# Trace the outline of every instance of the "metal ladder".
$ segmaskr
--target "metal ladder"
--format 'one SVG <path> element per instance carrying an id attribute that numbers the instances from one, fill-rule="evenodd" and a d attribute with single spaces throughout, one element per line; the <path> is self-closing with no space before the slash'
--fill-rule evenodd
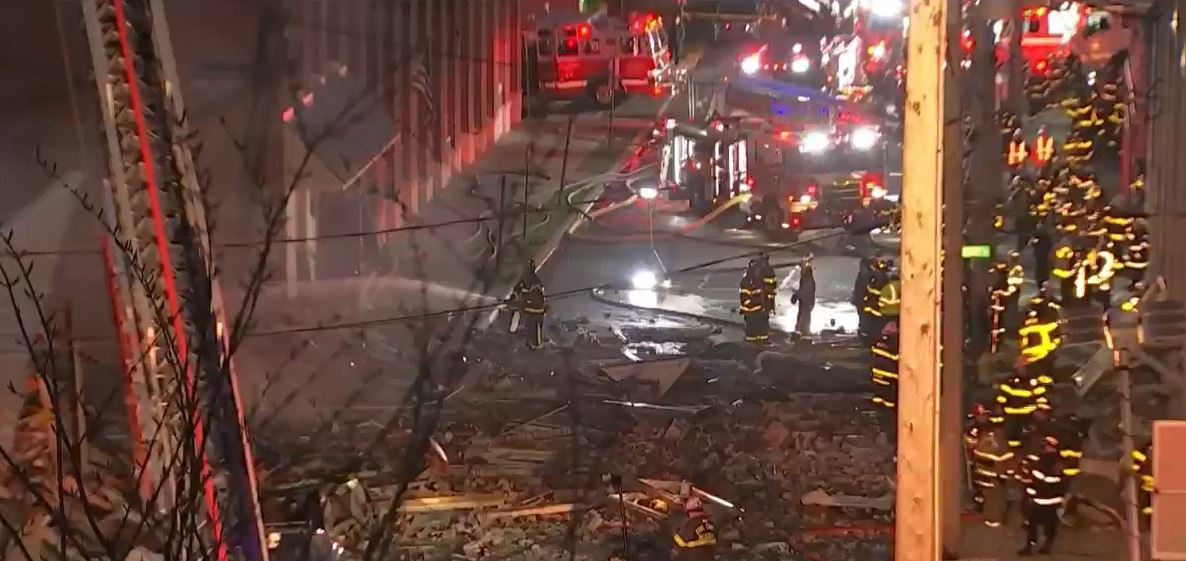
<path id="1" fill-rule="evenodd" d="M 104 247 L 124 364 L 132 450 L 139 490 L 145 499 L 158 490 L 155 507 L 166 512 L 193 492 L 204 518 L 202 544 L 188 543 L 180 547 L 200 547 L 193 555 L 204 555 L 209 547 L 221 561 L 234 557 L 254 561 L 266 558 L 251 456 L 232 370 L 225 354 L 225 333 L 220 294 L 213 275 L 206 219 L 183 116 L 185 112 L 161 0 L 81 0 L 103 120 L 110 189 L 108 227 L 115 243 Z"/>

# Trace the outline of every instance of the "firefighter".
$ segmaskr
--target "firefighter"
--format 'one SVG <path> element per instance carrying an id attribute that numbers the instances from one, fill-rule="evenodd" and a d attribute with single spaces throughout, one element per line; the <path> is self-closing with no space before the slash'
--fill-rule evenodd
<path id="1" fill-rule="evenodd" d="M 1061 334 L 1059 327 L 1061 313 L 1057 304 L 1038 295 L 1031 299 L 1029 308 L 1018 332 L 1021 343 L 1021 357 L 1023 364 L 1028 365 L 1043 361 L 1052 356 L 1061 344 Z M 1036 377 L 1049 376 L 1049 371 L 1045 371 Z M 1043 379 L 1041 383 L 1046 384 L 1051 383 Z"/>
<path id="2" fill-rule="evenodd" d="M 1068 486 L 1074 478 L 1081 473 L 1081 462 L 1083 455 L 1083 446 L 1087 433 L 1085 423 L 1074 414 L 1071 414 L 1057 421 L 1060 432 L 1058 449 L 1061 462 L 1061 469 L 1063 477 L 1067 479 Z"/>
<path id="3" fill-rule="evenodd" d="M 878 298 L 878 311 L 883 322 L 896 320 L 899 315 L 901 287 L 897 272 L 891 270 L 887 272 L 887 282 L 880 290 Z"/>
<path id="4" fill-rule="evenodd" d="M 759 255 L 757 263 L 758 271 L 762 279 L 767 299 L 767 312 L 772 315 L 775 311 L 777 287 L 777 274 L 771 263 L 767 254 L 763 253 Z"/>
<path id="5" fill-rule="evenodd" d="M 1066 485 L 1059 468 L 1059 459 L 1057 446 L 1046 442 L 1035 459 L 1027 463 L 1026 483 L 1024 491 L 1028 505 L 1026 516 L 1026 545 L 1017 553 L 1022 556 L 1033 555 L 1037 547 L 1037 553 L 1045 555 L 1051 552 L 1060 522 L 1060 509 L 1064 501 Z M 1039 548 L 1039 537 L 1043 538 Z"/>
<path id="6" fill-rule="evenodd" d="M 1070 164 L 1080 163 L 1090 161 L 1094 156 L 1094 144 L 1090 136 L 1077 130 L 1073 130 L 1063 142 L 1062 149 L 1065 161 Z"/>
<path id="7" fill-rule="evenodd" d="M 1016 455 L 1007 443 L 1003 430 L 998 426 L 990 425 L 977 437 L 972 452 L 972 478 L 975 496 L 986 527 L 1000 527 L 1004 521 L 1007 509 L 1007 484 L 1013 473 Z"/>
<path id="8" fill-rule="evenodd" d="M 858 328 L 859 335 L 867 340 L 872 337 L 868 329 L 870 323 L 868 314 L 865 309 L 866 293 L 866 286 L 872 273 L 874 260 L 875 259 L 866 257 L 861 259 L 858 265 L 858 271 L 854 281 L 853 289 L 850 298 L 850 302 L 857 310 L 859 323 Z"/>
<path id="9" fill-rule="evenodd" d="M 1045 285 L 1048 281 L 1051 273 L 1051 266 L 1052 236 L 1047 225 L 1041 223 L 1035 233 L 1032 243 L 1033 247 L 1034 267 L 1034 277 L 1035 283 L 1039 286 Z"/>
<path id="10" fill-rule="evenodd" d="M 1006 165 L 1012 175 L 1020 174 L 1025 163 L 1029 155 L 1029 149 L 1024 139 L 1020 130 L 1014 130 L 1006 149 L 1005 160 Z"/>
<path id="11" fill-rule="evenodd" d="M 1054 139 L 1049 134 L 1046 126 L 1042 125 L 1039 130 L 1034 142 L 1034 165 L 1036 170 L 1038 170 L 1040 175 L 1045 175 L 1045 174 L 1054 160 L 1055 154 L 1055 148 Z"/>
<path id="12" fill-rule="evenodd" d="M 1046 387 L 1038 384 L 1035 380 L 1027 379 L 1023 365 L 1018 364 L 1013 375 L 1007 380 L 998 384 L 998 393 L 995 399 L 1001 408 L 1004 415 L 1004 427 L 1009 447 L 1020 448 L 1023 442 L 1023 432 L 1029 421 L 1029 417 L 1037 410 L 1039 403 L 1045 400 Z"/>
<path id="13" fill-rule="evenodd" d="M 751 260 L 741 280 L 739 289 L 740 297 L 740 311 L 745 321 L 745 341 L 760 344 L 765 343 L 769 338 L 769 300 L 766 294 L 765 283 L 761 276 L 758 260 Z"/>
<path id="14" fill-rule="evenodd" d="M 861 304 L 866 322 L 864 332 L 871 338 L 876 337 L 881 331 L 881 327 L 884 321 L 880 306 L 881 291 L 889 281 L 889 261 L 879 258 L 874 260 L 865 283 Z"/>
<path id="15" fill-rule="evenodd" d="M 1060 299 L 1063 307 L 1070 307 L 1077 302 L 1075 284 L 1081 261 L 1081 254 L 1075 246 L 1076 239 L 1069 235 L 1064 235 L 1054 250 L 1054 263 L 1051 272 L 1059 284 Z"/>
<path id="16" fill-rule="evenodd" d="M 698 497 L 690 497 L 685 503 L 684 507 L 687 518 L 679 527 L 673 535 L 673 560 L 678 561 L 710 561 L 715 559 L 716 540 L 715 527 L 705 512 L 702 502 Z"/>
<path id="17" fill-rule="evenodd" d="M 1102 225 L 1104 229 L 1104 235 L 1107 237 L 1109 244 L 1115 252 L 1123 254 L 1127 248 L 1125 247 L 1128 236 L 1132 231 L 1134 227 L 1134 219 L 1119 209 L 1117 204 L 1105 206 L 1102 216 Z"/>
<path id="18" fill-rule="evenodd" d="M 1138 220 L 1133 223 L 1131 236 L 1126 240 L 1127 246 L 1123 253 L 1123 274 L 1130 280 L 1130 288 L 1143 281 L 1145 272 L 1148 267 L 1149 251 L 1150 247 L 1147 229 L 1143 220 Z"/>
<path id="19" fill-rule="evenodd" d="M 997 261 L 990 270 L 990 298 L 991 320 L 989 352 L 996 353 L 1004 338 L 1007 328 L 1006 314 L 1007 310 L 1006 301 L 1009 293 L 1008 274 L 1008 267 L 1005 262 Z"/>
<path id="20" fill-rule="evenodd" d="M 813 256 L 809 253 L 801 266 L 799 284 L 791 299 L 792 303 L 798 306 L 796 322 L 796 332 L 804 338 L 810 336 L 811 316 L 816 300 L 816 284 L 814 274 Z"/>
<path id="21" fill-rule="evenodd" d="M 1002 146 L 1006 146 L 1013 137 L 1014 133 L 1019 129 L 1017 117 L 1008 110 L 1002 109 L 996 114 L 996 123 L 998 124 L 1002 140 Z"/>
<path id="22" fill-rule="evenodd" d="M 543 349 L 543 324 L 546 311 L 546 299 L 544 286 L 537 273 L 535 263 L 532 259 L 528 264 L 524 274 L 515 286 L 512 293 L 512 298 L 526 325 L 527 347 L 534 350 Z"/>
<path id="23" fill-rule="evenodd" d="M 1015 176 L 1011 182 L 1010 187 L 1011 191 L 1008 200 L 1009 214 L 1015 217 L 1014 224 L 1014 229 L 1017 235 L 1016 247 L 1018 251 L 1024 248 L 1032 238 L 1037 225 L 1034 208 L 1035 200 L 1035 189 L 1031 183 L 1019 176 Z"/>
<path id="24" fill-rule="evenodd" d="M 890 321 L 882 329 L 878 339 L 871 347 L 871 378 L 874 385 L 874 392 L 872 398 L 873 403 L 889 409 L 896 407 L 898 382 L 899 338 L 896 321 Z"/>
<path id="25" fill-rule="evenodd" d="M 1106 310 L 1111 306 L 1112 279 L 1115 274 L 1115 258 L 1107 249 L 1106 238 L 1099 240 L 1095 248 L 1090 252 L 1084 263 L 1085 269 L 1082 275 L 1085 286 L 1082 291 L 1088 299 L 1096 301 Z"/>
<path id="26" fill-rule="evenodd" d="M 1144 517 L 1152 515 L 1151 496 L 1156 492 L 1155 481 L 1153 477 L 1151 464 L 1152 446 L 1150 442 L 1133 450 L 1131 458 L 1131 470 L 1134 477 L 1138 478 L 1137 483 L 1140 489 L 1138 504 Z"/>

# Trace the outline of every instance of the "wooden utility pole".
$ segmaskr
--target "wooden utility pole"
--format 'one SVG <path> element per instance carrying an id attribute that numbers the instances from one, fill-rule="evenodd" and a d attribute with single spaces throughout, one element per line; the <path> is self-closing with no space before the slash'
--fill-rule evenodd
<path id="1" fill-rule="evenodd" d="M 944 66 L 949 57 L 945 36 L 950 15 L 946 0 L 911 0 L 906 55 L 907 60 L 904 129 L 905 136 L 902 199 L 902 279 L 900 372 L 898 408 L 898 432 L 895 557 L 899 561 L 935 561 L 941 558 L 939 427 L 941 303 L 941 256 L 944 168 L 944 146 L 946 77 Z"/>
<path id="2" fill-rule="evenodd" d="M 1022 14 L 1022 2 L 1018 0 L 1004 0 L 1011 8 L 1010 20 L 1010 31 L 1008 47 L 1007 76 L 1007 108 L 1018 117 L 1020 124 L 1028 115 L 1028 99 L 1026 94 L 1024 82 L 1026 73 L 1022 53 L 1022 35 L 1027 24 Z"/>

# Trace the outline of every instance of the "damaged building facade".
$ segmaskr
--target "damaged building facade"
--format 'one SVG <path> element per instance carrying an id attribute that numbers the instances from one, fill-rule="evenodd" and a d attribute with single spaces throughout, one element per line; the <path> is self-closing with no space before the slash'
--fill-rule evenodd
<path id="1" fill-rule="evenodd" d="M 398 228 L 421 213 L 422 208 L 521 119 L 521 18 L 518 0 L 292 0 L 285 3 L 284 35 L 293 76 L 288 83 L 287 104 L 282 109 L 285 183 L 298 185 L 288 209 L 287 238 L 311 238 Z M 374 267 L 376 253 L 393 238 L 383 235 L 361 239 L 348 246 L 323 246 L 316 241 L 287 245 L 285 277 L 290 281 L 310 281 L 356 275 Z"/>

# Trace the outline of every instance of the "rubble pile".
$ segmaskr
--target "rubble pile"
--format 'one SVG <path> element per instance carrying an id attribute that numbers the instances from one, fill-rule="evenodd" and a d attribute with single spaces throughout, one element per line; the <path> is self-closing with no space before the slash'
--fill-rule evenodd
<path id="1" fill-rule="evenodd" d="M 893 446 L 882 419 L 873 415 L 861 390 L 832 381 L 829 394 L 786 392 L 777 380 L 811 375 L 796 362 L 792 375 L 786 355 L 761 359 L 755 354 L 740 356 L 699 340 L 681 341 L 684 357 L 657 353 L 643 361 L 623 359 L 622 339 L 606 333 L 578 332 L 570 351 L 527 354 L 494 338 L 476 343 L 459 386 L 448 394 L 424 454 L 424 468 L 403 493 L 393 532 L 395 545 L 404 559 L 568 559 L 571 544 L 577 544 L 578 558 L 600 560 L 623 548 L 624 525 L 632 559 L 666 558 L 672 528 L 680 519 L 685 498 L 701 496 L 717 526 L 720 559 L 884 558 L 885 538 L 876 532 L 890 520 L 884 502 L 892 499 Z M 356 529 L 374 524 L 400 486 L 392 473 L 415 440 L 414 422 L 405 418 L 389 437 L 376 440 L 377 426 L 345 428 L 359 449 L 335 452 L 336 458 L 293 462 L 284 470 L 271 469 L 263 490 L 291 488 L 300 480 L 317 489 L 325 505 L 334 497 L 355 497 L 324 513 L 324 530 L 347 551 L 359 551 L 367 536 Z M 838 529 L 868 529 L 864 534 L 828 534 Z M 836 373 L 813 366 L 816 377 Z M 375 461 L 381 449 L 391 450 L 390 457 Z"/>

